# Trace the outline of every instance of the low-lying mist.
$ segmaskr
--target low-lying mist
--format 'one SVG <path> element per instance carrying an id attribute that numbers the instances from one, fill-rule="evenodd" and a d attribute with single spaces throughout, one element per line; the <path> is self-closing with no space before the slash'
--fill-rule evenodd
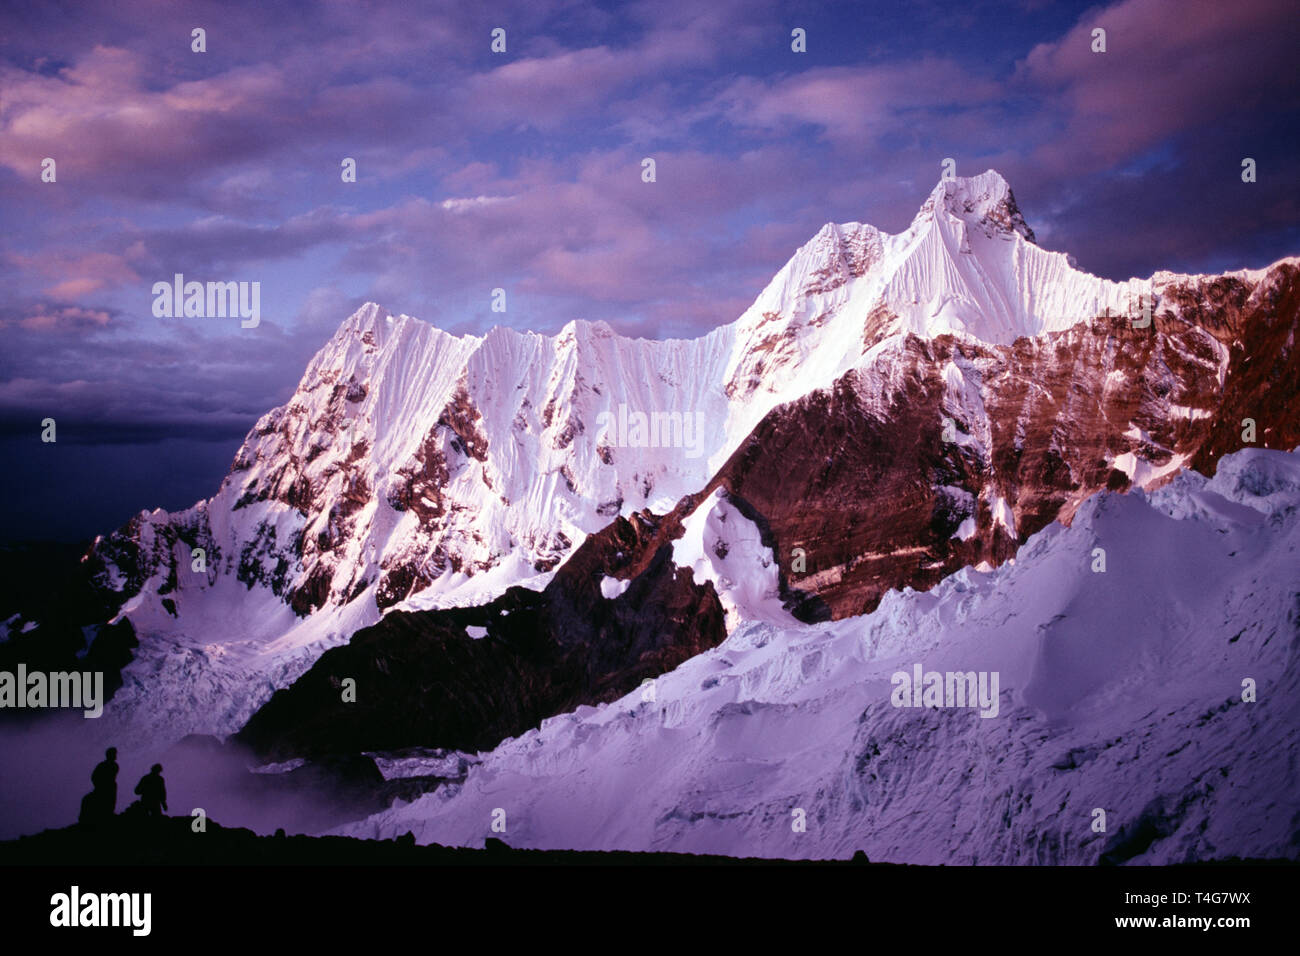
<path id="1" fill-rule="evenodd" d="M 113 741 L 78 714 L 58 713 L 31 720 L 0 722 L 0 840 L 77 823 L 82 799 L 92 788 L 89 776 L 109 745 L 118 747 L 118 765 L 116 812 L 121 813 L 136 799 L 133 789 L 154 763 L 162 763 L 170 816 L 190 816 L 197 807 L 220 825 L 245 827 L 264 834 L 282 828 L 288 833 L 316 833 L 387 807 L 394 795 L 371 759 L 360 755 L 309 762 L 283 773 L 252 773 L 249 769 L 261 763 L 249 750 L 208 737 L 190 737 L 161 752 L 134 749 L 129 740 Z"/>

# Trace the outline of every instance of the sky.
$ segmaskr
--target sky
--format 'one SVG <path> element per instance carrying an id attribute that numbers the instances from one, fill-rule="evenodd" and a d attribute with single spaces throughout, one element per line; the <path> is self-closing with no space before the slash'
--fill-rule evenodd
<path id="1" fill-rule="evenodd" d="M 496 324 L 553 333 L 572 319 L 604 320 L 626 335 L 691 338 L 738 317 L 786 260 L 826 222 L 869 222 L 891 233 L 904 230 L 952 157 L 959 176 L 995 168 L 1007 178 L 1040 245 L 1072 254 L 1081 268 L 1111 278 L 1258 267 L 1300 251 L 1300 89 L 1294 57 L 1300 34 L 1293 0 L 1133 0 L 1101 5 L 1048 0 L 971 0 L 959 4 L 660 0 L 620 3 L 531 0 L 515 3 L 199 3 L 126 0 L 3 6 L 0 28 L 0 539 L 76 540 L 113 529 L 142 508 L 181 509 L 215 492 L 243 437 L 259 416 L 288 399 L 310 358 L 351 312 L 369 299 L 458 333 L 480 334 Z M 179 272 L 191 281 L 260 282 L 261 324 L 243 329 L 238 318 L 155 317 L 153 286 Z M 41 442 L 43 419 L 56 419 L 57 442 Z M 1241 181 L 1245 157 L 1256 160 L 1257 182 Z M 1106 53 L 1092 52 L 1094 29 L 1106 30 Z M 356 182 L 343 182 L 343 159 L 356 160 Z M 655 182 L 642 181 L 643 159 L 655 159 Z M 491 311 L 495 288 L 505 291 L 506 312 Z M 804 30 L 807 52 L 792 50 L 793 30 Z M 44 159 L 55 160 L 55 181 L 42 181 Z M 495 29 L 505 30 L 505 52 L 492 51 Z M 204 29 L 205 52 L 194 51 L 193 29 Z"/>

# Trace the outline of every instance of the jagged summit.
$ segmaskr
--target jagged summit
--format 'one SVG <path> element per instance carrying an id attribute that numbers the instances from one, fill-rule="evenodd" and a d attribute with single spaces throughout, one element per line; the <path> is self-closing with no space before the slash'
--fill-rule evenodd
<path id="1" fill-rule="evenodd" d="M 1008 181 L 994 169 L 971 176 L 939 180 L 905 231 L 894 235 L 862 222 L 826 223 L 783 265 L 743 315 L 696 341 L 714 340 L 728 348 L 732 390 L 754 391 L 748 379 L 762 375 L 766 391 L 781 391 L 786 383 L 769 381 L 774 365 L 795 362 L 819 381 L 852 367 L 878 343 L 901 332 L 929 338 L 952 333 L 988 344 L 1008 344 L 1017 338 L 1059 331 L 1102 314 L 1133 314 L 1144 300 L 1158 307 L 1164 288 L 1193 278 L 1170 271 L 1117 283 L 1080 271 L 1067 254 L 1042 249 L 1020 210 Z M 573 319 L 552 336 L 499 327 L 482 336 L 457 336 L 461 342 L 503 341 L 533 335 L 551 349 L 624 338 L 605 322 Z M 367 301 L 340 328 L 348 341 L 369 335 L 376 347 L 421 320 L 391 315 L 379 304 Z M 1235 275 L 1256 282 L 1265 270 L 1242 270 Z M 800 372 L 795 389 L 805 389 L 811 378 Z"/>
<path id="2" fill-rule="evenodd" d="M 946 331 L 960 331 L 989 342 L 1009 341 L 1020 334 L 1032 335 L 1086 318 L 1085 310 L 1064 316 L 1035 314 L 1032 309 L 1022 309 L 996 327 L 974 322 L 950 323 L 952 308 L 936 323 L 933 314 L 922 315 L 908 306 L 932 303 L 954 271 L 928 262 L 919 269 L 908 269 L 911 260 L 933 254 L 922 242 L 933 230 L 956 240 L 951 251 L 986 259 L 985 250 L 973 248 L 969 236 L 976 232 L 986 237 L 1035 243 L 1034 233 L 1023 218 L 1007 180 L 991 168 L 980 175 L 938 181 L 906 231 L 895 236 L 863 222 L 827 223 L 784 264 L 748 311 L 732 324 L 741 340 L 757 318 L 771 323 L 772 316 L 814 318 L 821 323 L 849 299 L 847 286 L 867 284 L 877 301 L 864 304 L 863 317 L 879 307 L 895 315 L 908 315 L 904 323 L 879 330 L 886 335 L 902 330 L 929 336 Z M 367 301 L 339 327 L 348 337 L 369 335 L 380 341 L 397 325 L 416 320 L 404 315 L 392 316 L 378 303 Z M 584 335 L 605 339 L 616 332 L 605 322 L 572 319 L 554 336 L 542 336 L 554 342 L 569 341 Z M 980 263 L 980 283 L 997 283 L 1005 275 L 1007 262 Z M 956 295 L 982 308 L 1013 298 L 1002 290 L 993 295 Z M 902 271 L 903 277 L 894 288 L 887 281 Z M 1079 272 L 1095 285 L 1106 281 Z M 501 334 L 532 335 L 508 328 Z M 941 313 L 946 303 L 936 303 Z"/>
<path id="3" fill-rule="evenodd" d="M 367 301 L 358 308 L 341 323 L 334 337 L 362 337 L 365 333 L 379 330 L 392 318 L 391 314 L 377 302 Z"/>
<path id="4" fill-rule="evenodd" d="M 916 217 L 932 216 L 942 211 L 969 224 L 1005 234 L 1017 233 L 1031 243 L 1036 243 L 1034 233 L 1023 218 L 1008 182 L 996 170 L 990 169 L 976 176 L 941 179 Z"/>

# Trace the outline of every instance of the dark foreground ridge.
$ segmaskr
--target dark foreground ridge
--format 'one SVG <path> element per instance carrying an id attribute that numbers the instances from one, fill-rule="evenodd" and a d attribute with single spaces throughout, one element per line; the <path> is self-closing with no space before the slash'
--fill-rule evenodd
<path id="1" fill-rule="evenodd" d="M 264 836 L 243 828 L 226 828 L 208 819 L 205 832 L 195 833 L 190 817 L 165 817 L 156 821 L 119 816 L 104 826 L 90 828 L 78 824 L 0 843 L 0 866 L 69 866 L 303 865 L 582 866 L 677 866 L 760 865 L 901 866 L 897 864 L 871 864 L 862 852 L 851 861 L 797 861 L 672 853 L 650 853 L 622 851 L 515 850 L 499 839 L 487 838 L 485 849 L 417 845 L 411 835 L 391 840 L 368 840 L 338 836 Z"/>
<path id="2" fill-rule="evenodd" d="M 891 863 L 872 863 L 861 850 L 852 860 L 794 860 L 662 852 L 542 850 L 512 848 L 499 839 L 488 838 L 483 849 L 417 845 L 410 834 L 393 840 L 373 840 L 338 836 L 260 835 L 246 828 L 228 828 L 208 819 L 205 832 L 194 833 L 190 817 L 165 817 L 155 821 L 116 816 L 108 825 L 92 828 L 76 825 L 0 842 L 0 866 L 304 866 L 652 866 L 884 867 L 896 870 L 921 870 L 933 868 Z M 1161 870 L 1226 866 L 1295 865 L 1295 861 L 1230 858 L 1189 863 Z"/>

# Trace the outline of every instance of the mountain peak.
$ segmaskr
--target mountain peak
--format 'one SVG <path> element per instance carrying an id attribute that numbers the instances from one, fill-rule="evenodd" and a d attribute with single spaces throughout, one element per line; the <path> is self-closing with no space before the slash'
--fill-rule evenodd
<path id="1" fill-rule="evenodd" d="M 933 215 L 941 209 L 960 219 L 1005 233 L 1017 233 L 1030 242 L 1036 242 L 1033 231 L 1024 220 L 1009 184 L 1001 174 L 991 168 L 975 176 L 945 178 L 940 180 L 918 214 L 918 219 L 926 215 Z"/>
<path id="2" fill-rule="evenodd" d="M 358 308 L 341 323 L 335 335 L 336 339 L 342 338 L 349 339 L 362 335 L 382 324 L 384 319 L 389 316 L 389 312 L 379 304 L 373 301 L 367 301 Z"/>

